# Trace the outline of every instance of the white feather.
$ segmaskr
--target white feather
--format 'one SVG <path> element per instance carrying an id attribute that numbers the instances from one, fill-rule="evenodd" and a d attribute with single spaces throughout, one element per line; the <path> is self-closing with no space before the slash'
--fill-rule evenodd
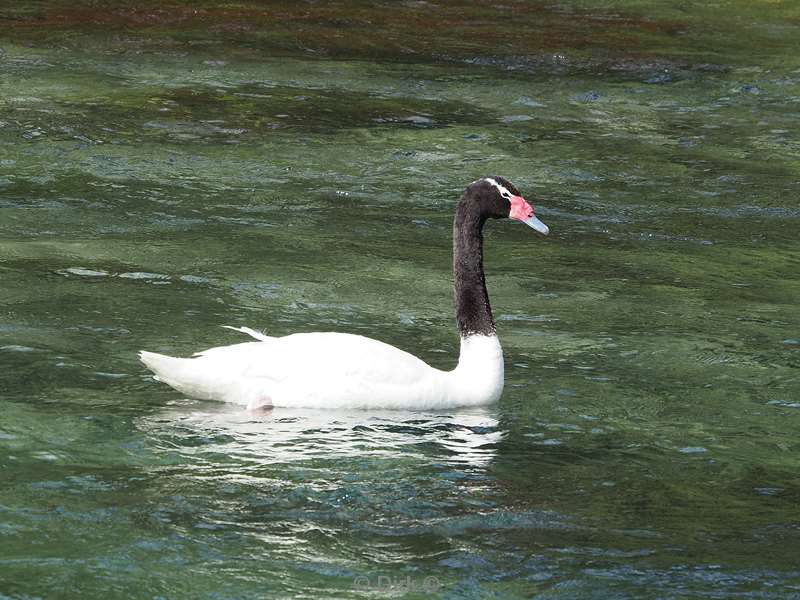
<path id="1" fill-rule="evenodd" d="M 247 327 L 236 327 L 224 325 L 221 327 L 228 329 L 239 332 L 244 333 L 260 341 L 270 341 L 274 338 L 269 337 L 262 333 Z"/>

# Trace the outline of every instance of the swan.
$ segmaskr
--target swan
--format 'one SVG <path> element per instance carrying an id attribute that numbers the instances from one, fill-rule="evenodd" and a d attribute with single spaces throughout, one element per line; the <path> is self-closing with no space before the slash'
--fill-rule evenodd
<path id="1" fill-rule="evenodd" d="M 453 264 L 456 313 L 460 339 L 460 354 L 456 368 L 448 372 L 436 369 L 409 353 L 380 341 L 359 335 L 334 332 L 297 333 L 281 337 L 272 337 L 245 327 L 229 327 L 257 340 L 204 350 L 189 358 L 177 358 L 146 351 L 139 352 L 140 360 L 155 374 L 153 378 L 190 397 L 241 404 L 251 411 L 273 407 L 383 409 L 440 409 L 488 404 L 499 400 L 504 384 L 504 363 L 486 288 L 483 267 L 483 225 L 488 218 L 510 218 L 526 224 L 545 236 L 550 229 L 534 215 L 534 209 L 508 180 L 496 176 L 482 178 L 466 187 L 457 205 L 453 228 Z"/>

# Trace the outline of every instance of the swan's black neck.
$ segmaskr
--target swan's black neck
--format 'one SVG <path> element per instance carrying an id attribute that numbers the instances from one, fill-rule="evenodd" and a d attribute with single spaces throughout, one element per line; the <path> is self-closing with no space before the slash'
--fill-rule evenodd
<path id="1" fill-rule="evenodd" d="M 461 338 L 475 334 L 494 335 L 496 331 L 486 287 L 483 266 L 483 241 L 482 230 L 487 216 L 476 203 L 469 201 L 463 196 L 458 205 L 454 221 L 453 235 L 454 253 L 454 286 L 457 321 Z"/>

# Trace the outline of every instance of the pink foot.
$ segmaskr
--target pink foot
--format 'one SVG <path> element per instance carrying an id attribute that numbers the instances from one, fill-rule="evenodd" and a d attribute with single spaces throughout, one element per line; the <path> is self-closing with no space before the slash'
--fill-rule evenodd
<path id="1" fill-rule="evenodd" d="M 259 413 L 269 412 L 272 408 L 272 400 L 270 396 L 266 395 L 260 395 L 255 398 L 251 399 L 246 409 L 250 412 Z"/>

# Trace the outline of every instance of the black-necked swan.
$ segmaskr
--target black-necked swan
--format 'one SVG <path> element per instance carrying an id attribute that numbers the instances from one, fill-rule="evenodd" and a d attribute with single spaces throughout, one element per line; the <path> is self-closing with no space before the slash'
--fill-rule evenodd
<path id="1" fill-rule="evenodd" d="M 456 312 L 461 343 L 458 364 L 453 371 L 443 371 L 432 367 L 413 355 L 385 343 L 359 335 L 333 332 L 298 333 L 280 337 L 271 337 L 245 327 L 233 328 L 258 340 L 205 350 L 189 358 L 178 358 L 142 351 L 139 358 L 154 373 L 156 379 L 191 397 L 242 404 L 253 410 L 266 407 L 432 409 L 489 404 L 499 399 L 504 386 L 504 363 L 487 293 L 483 268 L 483 225 L 488 218 L 510 218 L 523 222 L 544 235 L 548 235 L 549 228 L 534 215 L 534 211 L 512 184 L 502 177 L 487 177 L 475 181 L 466 188 L 456 208 L 453 230 L 453 263 Z"/>

